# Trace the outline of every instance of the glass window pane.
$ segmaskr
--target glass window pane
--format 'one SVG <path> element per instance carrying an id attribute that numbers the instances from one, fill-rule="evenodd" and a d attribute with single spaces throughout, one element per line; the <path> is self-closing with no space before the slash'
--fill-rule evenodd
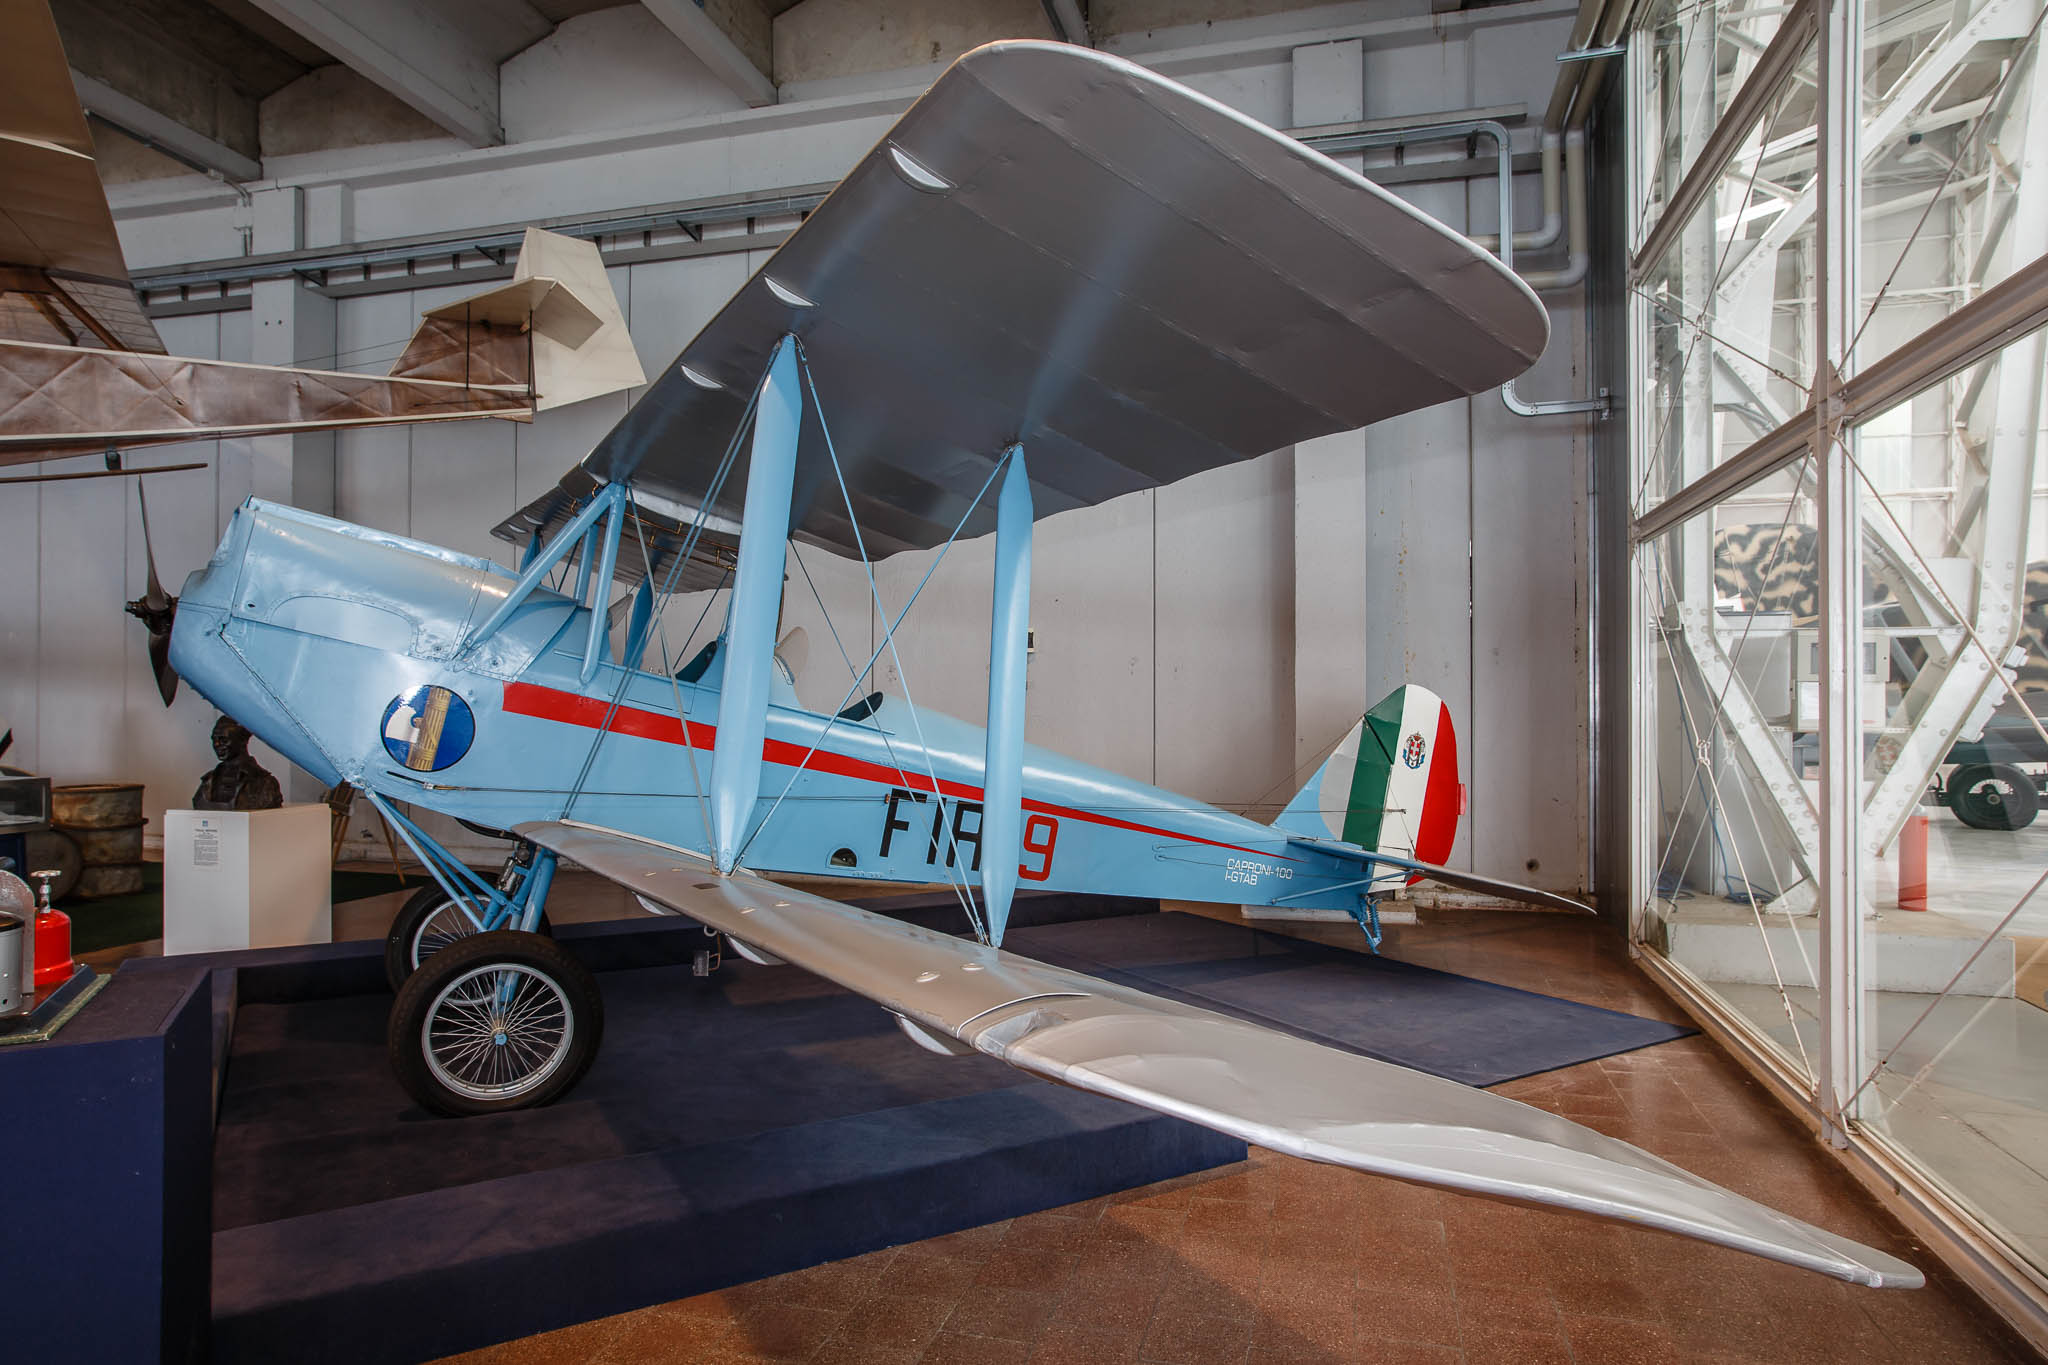
<path id="1" fill-rule="evenodd" d="M 1654 166 L 1645 186 L 1645 202 L 1639 206 L 1639 221 L 1644 230 L 1654 223 L 1669 195 L 1691 169 L 1704 142 L 1735 93 L 1741 88 L 1792 6 L 1778 3 L 1715 3 L 1711 0 L 1656 0 L 1639 28 L 1648 42 L 1647 97 L 1642 103 L 1643 134 Z"/>
<path id="2" fill-rule="evenodd" d="M 2037 181 L 2048 160 L 2048 85 L 2040 61 L 2042 0 L 1870 0 L 1865 9 L 1860 185 L 1862 230 L 1858 357 L 1864 363 L 1893 349 L 2048 249 L 2048 198 L 2036 184 L 2029 206 L 2025 186 L 2030 165 Z"/>
<path id="3" fill-rule="evenodd" d="M 2048 895 L 2025 899 L 2048 866 L 2048 818 L 2037 817 L 2048 753 L 2048 527 L 2037 514 L 2048 492 L 2043 446 L 2044 335 L 2036 332 L 1962 374 L 1862 423 L 1853 449 L 1863 476 L 1865 796 L 1862 863 L 1865 1038 L 1871 1077 L 1856 1106 L 1861 1121 L 1890 1140 L 2041 1269 L 2048 1272 Z"/>
<path id="4" fill-rule="evenodd" d="M 1810 49 L 1796 76 L 1651 273 L 1637 286 L 1639 307 L 1648 308 L 1648 353 L 1642 359 L 1649 391 L 1644 447 L 1639 453 L 1638 515 L 1741 450 L 1806 405 L 1813 368 L 1813 221 L 1797 205 L 1811 196 L 1816 158 L 1813 87 L 1814 53 Z"/>
<path id="5" fill-rule="evenodd" d="M 1811 576 L 1814 508 L 1811 459 L 1803 460 L 1638 549 L 1637 566 L 1653 616 L 1656 847 L 1653 888 L 1638 917 L 1637 937 L 1686 971 L 1758 1030 L 1795 1072 L 1811 1078 L 1817 1039 L 1812 864 L 1815 854 L 1811 732 L 1817 696 L 1802 670 L 1802 647 L 1811 640 L 1818 601 Z"/>

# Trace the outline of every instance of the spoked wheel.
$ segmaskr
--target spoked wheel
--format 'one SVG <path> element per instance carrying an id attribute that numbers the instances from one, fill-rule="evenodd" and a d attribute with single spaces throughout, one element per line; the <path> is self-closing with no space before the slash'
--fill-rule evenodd
<path id="1" fill-rule="evenodd" d="M 397 992 L 425 959 L 450 945 L 479 933 L 468 909 L 451 898 L 438 884 L 430 883 L 412 895 L 395 918 L 388 933 L 385 950 L 385 969 L 392 991 Z M 552 929 L 544 911 L 539 921 L 538 933 L 551 936 Z"/>
<path id="2" fill-rule="evenodd" d="M 574 1086 L 593 1061 L 602 1033 L 603 1015 L 599 991 L 590 972 L 553 941 L 538 934 L 502 930 L 468 936 L 431 955 L 400 989 L 389 1019 L 388 1048 L 395 1073 L 407 1092 L 423 1106 L 440 1114 L 463 1116 L 547 1105 Z"/>
<path id="3" fill-rule="evenodd" d="M 2019 830 L 2032 823 L 2040 802 L 2032 780 L 2023 770 L 2006 765 L 1973 765 L 1958 768 L 1949 780 L 1950 803 L 1957 817 L 1969 827 L 1988 830 Z"/>

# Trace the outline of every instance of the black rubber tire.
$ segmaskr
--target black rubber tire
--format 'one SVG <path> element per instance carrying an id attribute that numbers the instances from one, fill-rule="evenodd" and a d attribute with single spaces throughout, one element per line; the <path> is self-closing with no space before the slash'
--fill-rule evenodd
<path id="1" fill-rule="evenodd" d="M 424 927 L 451 900 L 438 884 L 430 882 L 412 895 L 398 913 L 387 934 L 384 959 L 387 981 L 395 994 L 420 964 L 415 956 L 416 946 Z M 431 937 L 435 941 L 424 956 L 474 934 L 465 928 L 465 933 L 456 936 L 437 929 Z M 552 927 L 544 910 L 538 923 L 538 933 L 552 937 Z"/>
<path id="2" fill-rule="evenodd" d="M 538 934 L 503 930 L 470 936 L 433 955 L 399 991 L 388 1020 L 387 1047 L 392 1069 L 403 1088 L 419 1105 L 436 1114 L 461 1117 L 545 1106 L 562 1096 L 580 1080 L 597 1054 L 605 1020 L 600 992 L 592 974 L 560 945 Z M 437 1016 L 445 1030 L 451 1021 L 444 995 L 479 983 L 478 974 L 504 968 L 518 970 L 547 1006 L 560 1006 L 567 1020 L 566 1037 L 544 1060 L 545 1077 L 511 1093 L 491 1097 L 452 1084 L 427 1053 L 427 1029 Z"/>
<path id="3" fill-rule="evenodd" d="M 2020 769 L 2007 765 L 1969 765 L 1956 769 L 1950 778 L 1947 790 L 1948 803 L 1958 818 L 1966 825 L 1976 829 L 2009 831 L 2027 828 L 2037 816 L 2040 801 L 2033 779 Z"/>

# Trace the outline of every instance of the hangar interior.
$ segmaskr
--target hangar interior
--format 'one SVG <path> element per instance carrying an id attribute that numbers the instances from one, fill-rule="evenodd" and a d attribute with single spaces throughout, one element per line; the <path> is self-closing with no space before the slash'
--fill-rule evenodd
<path id="1" fill-rule="evenodd" d="M 1046 520 L 1032 567 L 1029 741 L 1253 818 L 1271 818 L 1374 700 L 1406 681 L 1441 695 L 1463 740 L 1466 792 L 1452 866 L 1593 902 L 1607 937 L 1782 1104 L 1868 1190 L 2015 1336 L 2048 1350 L 2048 904 L 2048 822 L 2035 821 L 2048 742 L 2034 699 L 2048 691 L 2048 366 L 2048 76 L 2041 71 L 2043 0 L 1371 0 L 1323 5 L 1277 0 L 53 0 L 132 279 L 173 356 L 381 373 L 427 311 L 509 277 L 521 229 L 534 224 L 596 243 L 644 372 L 656 376 L 956 56 L 998 38 L 1058 39 L 1125 57 L 1329 155 L 1511 262 L 1550 314 L 1548 350 L 1511 385 Z M 140 782 L 152 841 L 210 759 L 211 706 L 191 691 L 162 706 L 140 633 L 118 608 L 145 586 L 144 527 L 127 479 L 21 484 L 0 498 L 0 722 L 15 738 L 7 761 L 70 782 Z M 167 580 L 201 567 L 250 495 L 506 562 L 493 528 L 541 495 L 628 411 L 638 387 L 532 417 L 209 440 L 134 450 L 129 465 L 203 464 L 149 480 L 151 546 Z M 988 540 L 905 554 L 874 568 L 885 602 L 921 594 L 872 685 L 979 724 L 987 714 Z M 795 692 L 811 708 L 836 709 L 846 685 L 832 643 L 878 651 L 885 628 L 859 563 L 792 548 L 781 624 L 810 636 Z M 1458 963 L 1464 894 L 1420 887 L 1393 947 Z M 679 658 L 717 633 L 723 592 L 677 595 L 662 620 Z M 481 867 L 504 847 L 430 812 L 421 827 Z M 322 784 L 258 744 L 291 802 L 319 801 Z M 343 856 L 381 861 L 387 836 L 357 809 Z M 96 453 L 9 472 L 100 470 Z"/>

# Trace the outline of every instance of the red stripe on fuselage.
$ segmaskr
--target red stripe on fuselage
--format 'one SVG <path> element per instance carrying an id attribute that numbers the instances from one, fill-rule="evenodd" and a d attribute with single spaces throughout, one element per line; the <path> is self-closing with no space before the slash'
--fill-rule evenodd
<path id="1" fill-rule="evenodd" d="M 508 713 L 682 746 L 686 741 L 683 723 L 674 716 L 620 705 L 614 712 L 602 699 L 521 682 L 505 683 L 501 709 Z M 935 791 L 933 777 L 820 749 L 813 750 L 773 738 L 764 741 L 763 756 L 767 762 L 918 791 Z M 1290 857 L 1135 823 L 1096 813 L 1024 798 L 1024 811 L 1073 819 L 1108 827 L 1290 862 Z M 935 787 L 940 794 L 964 800 L 982 801 L 983 788 L 942 778 Z M 714 745 L 716 727 L 691 721 L 686 732 L 688 746 L 709 751 Z"/>

